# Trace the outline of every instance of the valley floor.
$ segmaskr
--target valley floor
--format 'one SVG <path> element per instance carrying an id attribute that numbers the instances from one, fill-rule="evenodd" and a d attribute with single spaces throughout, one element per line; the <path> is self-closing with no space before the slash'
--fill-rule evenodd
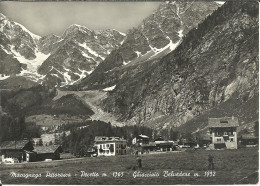
<path id="1" fill-rule="evenodd" d="M 1 165 L 0 170 L 1 179 L 3 184 L 86 184 L 90 185 L 95 184 L 154 184 L 204 184 L 251 184 L 258 183 L 259 158 L 258 153 L 258 148 L 243 148 L 236 150 L 218 150 L 210 151 L 202 150 L 179 152 L 174 152 L 155 154 L 149 154 L 141 156 L 143 168 L 139 170 L 133 170 L 132 167 L 136 165 L 136 157 L 130 155 L 114 157 L 81 158 L 49 162 L 33 163 L 10 165 Z M 208 154 L 214 155 L 215 172 L 208 172 Z M 26 175 L 27 174 L 37 174 L 42 177 L 34 178 L 12 177 L 13 173 Z M 166 170 L 168 173 L 183 173 L 178 176 L 171 176 L 169 174 L 165 177 Z M 70 177 L 58 177 L 62 174 L 72 175 Z M 140 176 L 149 176 L 147 177 L 138 177 L 138 172 Z M 197 173 L 200 176 L 193 176 Z M 82 176 L 83 171 L 86 173 Z M 50 173 L 48 178 L 48 172 Z"/>

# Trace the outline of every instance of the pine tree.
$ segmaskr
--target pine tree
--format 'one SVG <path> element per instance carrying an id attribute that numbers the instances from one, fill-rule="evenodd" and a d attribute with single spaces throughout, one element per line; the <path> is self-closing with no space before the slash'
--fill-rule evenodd
<path id="1" fill-rule="evenodd" d="M 174 131 L 172 127 L 170 130 L 170 139 L 174 141 L 176 141 L 178 139 L 179 133 L 178 131 Z"/>
<path id="2" fill-rule="evenodd" d="M 133 133 L 133 138 L 137 137 L 139 135 L 138 128 L 135 124 L 133 130 L 133 131 L 132 135 Z"/>

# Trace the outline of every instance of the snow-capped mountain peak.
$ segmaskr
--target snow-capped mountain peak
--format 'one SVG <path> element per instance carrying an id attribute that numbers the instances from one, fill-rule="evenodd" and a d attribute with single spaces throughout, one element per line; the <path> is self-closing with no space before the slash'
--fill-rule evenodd
<path id="1" fill-rule="evenodd" d="M 46 81 L 50 84 L 55 85 L 63 85 L 72 84 L 92 72 L 96 67 L 111 51 L 117 47 L 119 47 L 124 38 L 124 34 L 112 29 L 110 29 L 98 32 L 93 31 L 84 26 L 74 24 L 68 27 L 61 36 L 51 35 L 42 37 L 35 34 L 22 25 L 11 20 L 3 14 L 0 14 L 0 58 L 1 56 L 0 63 L 4 64 L 2 69 L 0 71 L 0 75 L 3 76 L 14 74 L 25 76 L 35 81 Z M 51 69 L 57 69 L 53 73 Z M 61 73 L 57 73 L 58 70 Z"/>

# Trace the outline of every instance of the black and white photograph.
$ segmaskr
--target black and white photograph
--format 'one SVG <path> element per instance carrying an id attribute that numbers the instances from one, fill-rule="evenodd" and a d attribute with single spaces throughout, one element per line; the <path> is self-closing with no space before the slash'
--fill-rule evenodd
<path id="1" fill-rule="evenodd" d="M 0 186 L 11 185 L 226 185 L 259 184 L 259 2 L 255 0 L 221 1 L 206 0 L 134 1 L 118 1 L 36 0 L 0 1 Z"/>

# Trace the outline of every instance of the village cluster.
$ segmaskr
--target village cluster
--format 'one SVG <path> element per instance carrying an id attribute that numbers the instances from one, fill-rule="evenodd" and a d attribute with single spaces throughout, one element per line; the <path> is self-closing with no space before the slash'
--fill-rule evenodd
<path id="1" fill-rule="evenodd" d="M 238 144 L 242 144 L 246 146 L 253 146 L 258 145 L 258 137 L 247 135 L 238 136 L 237 131 L 239 124 L 238 118 L 234 117 L 226 117 L 222 118 L 209 118 L 208 125 L 208 133 L 201 139 L 201 143 L 197 144 L 191 143 L 187 140 L 183 139 L 180 141 L 174 141 L 164 140 L 161 136 L 153 140 L 148 136 L 141 134 L 132 139 L 132 145 L 127 147 L 127 140 L 120 137 L 114 137 L 96 136 L 95 138 L 93 147 L 88 150 L 88 156 L 92 157 L 125 155 L 130 154 L 142 154 L 175 151 L 182 149 L 189 148 L 195 149 L 200 148 L 208 150 L 221 149 L 238 149 Z M 45 161 L 60 160 L 60 153 L 64 152 L 60 145 L 38 146 L 30 140 L 20 140 L 18 141 L 6 141 L 1 143 L 0 146 L 1 159 L 3 164 Z"/>

